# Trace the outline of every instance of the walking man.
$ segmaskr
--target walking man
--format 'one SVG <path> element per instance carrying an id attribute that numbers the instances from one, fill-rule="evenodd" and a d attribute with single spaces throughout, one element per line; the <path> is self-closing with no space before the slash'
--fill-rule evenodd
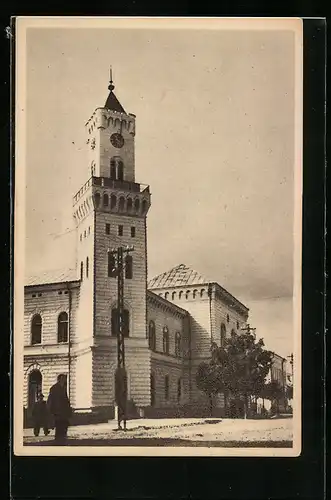
<path id="1" fill-rule="evenodd" d="M 65 445 L 66 443 L 67 433 L 69 422 L 72 412 L 66 388 L 66 375 L 60 374 L 57 378 L 57 383 L 52 386 L 49 393 L 47 404 L 50 412 L 53 416 L 55 429 L 55 443 L 59 445 Z"/>
<path id="2" fill-rule="evenodd" d="M 40 430 L 42 427 L 46 437 L 49 433 L 48 422 L 48 411 L 46 403 L 43 394 L 40 393 L 37 398 L 37 400 L 34 405 L 32 410 L 32 414 L 34 425 L 34 434 L 36 437 L 39 436 Z"/>

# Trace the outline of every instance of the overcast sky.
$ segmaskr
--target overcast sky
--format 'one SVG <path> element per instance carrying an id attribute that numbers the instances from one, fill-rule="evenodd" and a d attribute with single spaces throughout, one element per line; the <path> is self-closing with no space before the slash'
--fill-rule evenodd
<path id="1" fill-rule="evenodd" d="M 292 352 L 293 333 L 292 320 L 294 173 L 294 37 L 292 31 L 272 31 L 65 29 L 29 29 L 27 34 L 27 149 L 26 224 L 26 273 L 33 274 L 44 269 L 75 266 L 75 241 L 72 216 L 72 196 L 87 179 L 87 149 L 84 125 L 96 107 L 103 106 L 108 94 L 109 65 L 112 64 L 115 93 L 126 111 L 136 114 L 136 181 L 151 185 L 152 204 L 148 217 L 148 268 L 150 278 L 181 263 L 187 264 L 211 280 L 218 282 L 247 305 L 251 312 L 250 322 L 265 340 L 268 347 L 285 356 Z"/>

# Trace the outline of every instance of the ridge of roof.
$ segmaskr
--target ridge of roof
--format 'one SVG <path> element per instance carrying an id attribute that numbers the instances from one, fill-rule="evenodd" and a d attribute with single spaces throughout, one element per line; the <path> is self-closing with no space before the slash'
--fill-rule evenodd
<path id="1" fill-rule="evenodd" d="M 64 282 L 79 281 L 76 269 L 70 268 L 62 269 L 48 270 L 37 273 L 33 275 L 26 276 L 24 286 L 33 286 L 51 284 Z"/>

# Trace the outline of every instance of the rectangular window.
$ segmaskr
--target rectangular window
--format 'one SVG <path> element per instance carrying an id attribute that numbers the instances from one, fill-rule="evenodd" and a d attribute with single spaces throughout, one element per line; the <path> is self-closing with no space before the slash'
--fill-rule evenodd
<path id="1" fill-rule="evenodd" d="M 110 233 L 110 224 L 108 223 L 107 222 L 105 228 L 105 232 L 108 236 Z"/>
<path id="2" fill-rule="evenodd" d="M 131 237 L 135 237 L 136 234 L 135 227 L 131 227 Z"/>
<path id="3" fill-rule="evenodd" d="M 115 269 L 116 267 L 115 257 L 112 253 L 108 252 L 108 277 L 115 277 L 116 275 Z"/>
<path id="4" fill-rule="evenodd" d="M 168 400 L 169 398 L 169 377 L 167 374 L 165 377 L 165 400 Z"/>
<path id="5" fill-rule="evenodd" d="M 123 236 L 123 225 L 119 225 L 118 228 L 118 234 L 119 236 Z"/>
<path id="6" fill-rule="evenodd" d="M 133 275 L 133 261 L 132 256 L 127 255 L 125 259 L 125 278 L 128 279 L 132 279 Z"/>

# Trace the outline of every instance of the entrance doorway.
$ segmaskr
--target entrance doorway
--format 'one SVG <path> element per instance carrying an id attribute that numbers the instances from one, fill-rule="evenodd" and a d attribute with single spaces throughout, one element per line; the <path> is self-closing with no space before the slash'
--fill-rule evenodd
<path id="1" fill-rule="evenodd" d="M 30 373 L 28 383 L 28 407 L 31 408 L 36 401 L 37 399 L 37 395 L 41 393 L 42 391 L 42 376 L 40 371 L 38 370 L 34 370 Z"/>
<path id="2" fill-rule="evenodd" d="M 153 374 L 151 374 L 150 380 L 151 398 L 151 406 L 154 406 L 155 404 L 155 379 Z"/>

